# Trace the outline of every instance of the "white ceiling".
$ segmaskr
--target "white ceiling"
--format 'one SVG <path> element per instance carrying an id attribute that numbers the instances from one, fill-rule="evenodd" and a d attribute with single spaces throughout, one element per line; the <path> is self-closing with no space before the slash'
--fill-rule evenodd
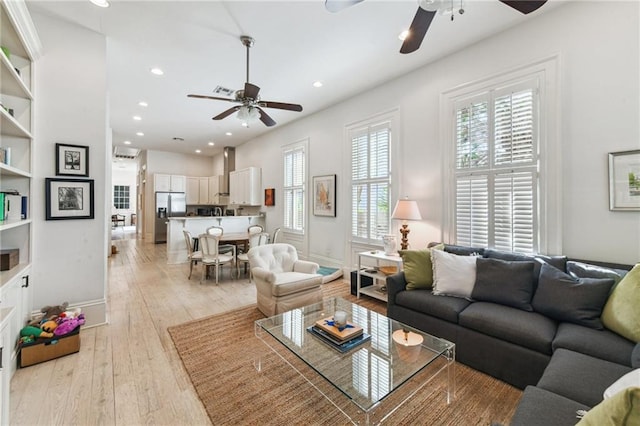
<path id="1" fill-rule="evenodd" d="M 123 146 L 125 140 L 132 141 L 132 147 L 194 154 L 195 149 L 202 149 L 202 155 L 216 155 L 225 146 L 236 146 L 274 128 L 318 111 L 408 72 L 498 32 L 547 12 L 561 4 L 562 0 L 551 0 L 537 11 L 525 16 L 496 0 L 465 0 L 465 13 L 451 21 L 449 16 L 436 16 L 419 50 L 409 55 L 400 55 L 398 34 L 409 26 L 417 10 L 417 2 L 413 0 L 382 1 L 368 0 L 336 14 L 326 12 L 323 0 L 305 1 L 137 1 L 113 0 L 109 8 L 98 8 L 86 0 L 64 1 L 27 1 L 30 11 L 59 17 L 105 35 L 107 40 L 110 117 L 114 146 Z M 257 41 L 251 50 L 250 81 L 261 87 L 261 99 L 301 104 L 304 109 L 302 113 L 267 109 L 278 125 L 269 129 L 259 122 L 245 129 L 233 115 L 219 122 L 210 119 L 235 104 L 227 102 L 186 98 L 189 93 L 211 95 L 217 85 L 237 90 L 245 83 L 245 48 L 239 40 L 240 35 L 250 35 Z M 152 75 L 149 70 L 157 65 L 166 73 L 160 77 Z M 322 88 L 311 87 L 316 79 L 325 83 Z M 149 107 L 138 106 L 139 101 L 148 101 Z M 142 121 L 133 121 L 133 115 L 141 115 Z M 183 142 L 174 142 L 173 137 L 185 138 Z M 47 40 L 42 40 L 46 56 Z M 136 132 L 144 132 L 144 137 L 136 136 Z"/>

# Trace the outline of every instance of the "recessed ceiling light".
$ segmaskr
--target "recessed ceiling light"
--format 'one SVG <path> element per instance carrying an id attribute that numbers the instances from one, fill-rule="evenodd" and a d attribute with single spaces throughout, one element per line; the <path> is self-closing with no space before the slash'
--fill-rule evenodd
<path id="1" fill-rule="evenodd" d="M 213 142 L 208 142 L 209 147 L 210 146 L 214 146 L 216 144 Z"/>
<path id="2" fill-rule="evenodd" d="M 155 67 L 153 68 L 151 68 L 150 71 L 152 74 L 160 76 L 164 74 L 164 71 L 162 69 Z"/>
<path id="3" fill-rule="evenodd" d="M 148 106 L 148 103 L 144 101 L 140 101 L 138 104 L 139 106 L 146 107 Z"/>
<path id="4" fill-rule="evenodd" d="M 141 117 L 136 115 L 137 116 L 133 116 L 132 118 L 137 121 L 143 120 L 142 119 Z"/>
<path id="5" fill-rule="evenodd" d="M 126 145 L 130 145 L 131 143 L 131 141 L 127 140 L 126 139 L 123 143 Z"/>
<path id="6" fill-rule="evenodd" d="M 403 30 L 398 36 L 398 38 L 402 41 L 403 41 L 407 38 L 409 34 L 409 30 Z"/>
<path id="7" fill-rule="evenodd" d="M 137 132 L 136 135 L 139 136 L 144 136 L 144 133 L 142 132 Z"/>
<path id="8" fill-rule="evenodd" d="M 105 8 L 110 6 L 109 2 L 105 0 L 90 0 L 94 5 Z"/>
<path id="9" fill-rule="evenodd" d="M 195 152 L 197 153 L 201 153 L 201 150 L 200 149 L 196 149 Z"/>
<path id="10" fill-rule="evenodd" d="M 320 81 L 316 81 L 313 83 L 313 87 L 319 88 L 323 86 L 323 83 Z"/>
<path id="11" fill-rule="evenodd" d="M 228 136 L 232 136 L 232 134 L 233 133 L 229 132 L 224 133 Z"/>

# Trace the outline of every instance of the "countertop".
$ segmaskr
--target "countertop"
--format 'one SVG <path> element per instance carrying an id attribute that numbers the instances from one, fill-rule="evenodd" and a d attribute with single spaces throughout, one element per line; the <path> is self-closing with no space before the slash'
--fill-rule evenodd
<path id="1" fill-rule="evenodd" d="M 170 217 L 166 219 L 173 220 L 187 220 L 185 219 L 194 220 L 200 220 L 223 219 L 246 218 L 260 218 L 265 216 L 256 215 L 250 216 L 251 215 L 247 215 L 245 216 L 196 216 L 174 217 Z"/>

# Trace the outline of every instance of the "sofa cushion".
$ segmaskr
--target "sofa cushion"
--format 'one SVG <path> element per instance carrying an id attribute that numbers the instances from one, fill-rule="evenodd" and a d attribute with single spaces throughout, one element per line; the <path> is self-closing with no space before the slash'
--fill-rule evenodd
<path id="1" fill-rule="evenodd" d="M 315 287 L 319 287 L 322 283 L 322 275 L 318 274 L 311 274 L 296 272 L 283 272 L 276 275 L 276 280 L 272 287 L 272 294 L 277 297 L 304 291 Z"/>
<path id="2" fill-rule="evenodd" d="M 453 254 L 439 250 L 431 250 L 433 269 L 433 293 L 437 295 L 445 295 L 470 299 L 476 277 L 476 256 L 462 256 Z"/>
<path id="3" fill-rule="evenodd" d="M 542 264 L 546 263 L 564 272 L 567 261 L 567 256 L 560 256 L 532 255 L 503 251 L 492 249 L 486 249 L 483 257 L 499 259 L 507 261 L 528 261 L 537 260 L 537 263 L 534 268 L 534 285 L 536 285 L 540 270 Z"/>
<path id="4" fill-rule="evenodd" d="M 640 343 L 637 343 L 634 348 L 632 352 L 631 359 L 631 364 L 632 368 L 640 368 Z"/>
<path id="5" fill-rule="evenodd" d="M 557 349 L 553 354 L 551 360 L 537 386 L 589 406 L 593 407 L 601 401 L 605 389 L 632 369 L 629 367 L 565 349 Z"/>
<path id="6" fill-rule="evenodd" d="M 435 295 L 427 290 L 417 290 L 415 291 L 402 291 L 397 293 L 396 297 L 395 304 L 445 320 L 454 323 L 458 324 L 458 314 L 467 307 L 471 302 L 465 299 L 457 297 L 441 296 Z"/>
<path id="7" fill-rule="evenodd" d="M 635 342 L 640 342 L 640 309 L 637 308 L 640 306 L 640 262 L 620 281 L 610 296 L 604 307 L 602 314 L 602 321 L 605 327 Z"/>
<path id="8" fill-rule="evenodd" d="M 533 311 L 531 304 L 533 293 L 533 277 L 534 261 L 506 261 L 498 259 L 484 258 L 478 257 L 476 261 L 476 281 L 471 295 L 474 300 L 492 302 L 509 306 L 529 311 Z"/>
<path id="9" fill-rule="evenodd" d="M 529 312 L 507 306 L 485 302 L 474 302 L 459 314 L 459 324 L 470 329 L 531 349 L 544 354 L 551 354 L 551 344 L 557 328 L 556 322 L 536 312 Z"/>
<path id="10" fill-rule="evenodd" d="M 431 256 L 431 250 L 438 249 L 442 249 L 443 245 L 439 245 L 432 248 L 428 248 L 423 250 L 400 250 L 399 253 L 403 261 L 403 269 L 405 273 L 406 285 L 406 289 L 409 290 L 424 288 L 431 289 L 433 285 L 433 274 Z"/>
<path id="11" fill-rule="evenodd" d="M 464 256 L 472 256 L 470 255 L 480 256 L 484 255 L 485 248 L 481 247 L 473 247 L 453 245 L 449 244 L 444 244 L 444 251 L 454 254 Z"/>
<path id="12" fill-rule="evenodd" d="M 566 272 L 576 278 L 610 278 L 614 280 L 614 285 L 613 289 L 626 274 L 627 271 L 616 269 L 606 268 L 601 266 L 575 261 L 567 261 L 566 268 Z"/>
<path id="13" fill-rule="evenodd" d="M 590 410 L 586 414 L 576 426 L 589 426 L 618 425 L 631 426 L 640 424 L 640 387 L 631 388 L 619 393 L 613 397 L 605 400 Z"/>
<path id="14" fill-rule="evenodd" d="M 527 386 L 516 409 L 515 413 L 510 422 L 510 426 L 538 426 L 561 425 L 573 425 L 576 421 L 576 412 L 579 410 L 588 410 L 589 407 L 567 398 L 534 386 Z"/>
<path id="15" fill-rule="evenodd" d="M 553 351 L 562 348 L 578 352 L 598 358 L 624 365 L 631 366 L 630 360 L 634 346 L 632 342 L 615 333 L 608 330 L 598 330 L 570 323 L 559 323 L 557 332 L 552 344 Z"/>
<path id="16" fill-rule="evenodd" d="M 552 266 L 543 263 L 541 270 L 538 285 L 532 301 L 532 305 L 535 311 L 539 312 L 559 321 L 566 321 L 598 329 L 603 329 L 600 319 L 601 313 L 613 283 L 613 279 L 598 279 L 586 278 L 576 279 Z"/>

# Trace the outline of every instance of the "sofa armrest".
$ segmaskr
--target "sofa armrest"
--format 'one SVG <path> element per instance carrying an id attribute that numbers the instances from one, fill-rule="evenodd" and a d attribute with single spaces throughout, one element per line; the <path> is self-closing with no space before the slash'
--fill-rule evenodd
<path id="1" fill-rule="evenodd" d="M 253 276 L 256 280 L 259 280 L 264 281 L 270 284 L 271 284 L 275 283 L 276 277 L 274 273 L 263 268 L 259 267 L 255 267 L 251 269 L 251 272 Z"/>
<path id="2" fill-rule="evenodd" d="M 293 270 L 295 272 L 299 272 L 303 273 L 316 274 L 319 268 L 319 264 L 313 262 L 301 260 L 294 261 Z"/>
<path id="3" fill-rule="evenodd" d="M 406 289 L 406 284 L 407 284 L 404 271 L 397 272 L 399 273 L 391 275 L 386 278 L 386 282 L 388 301 L 388 305 L 392 305 L 395 304 L 395 298 L 397 293 Z"/>

